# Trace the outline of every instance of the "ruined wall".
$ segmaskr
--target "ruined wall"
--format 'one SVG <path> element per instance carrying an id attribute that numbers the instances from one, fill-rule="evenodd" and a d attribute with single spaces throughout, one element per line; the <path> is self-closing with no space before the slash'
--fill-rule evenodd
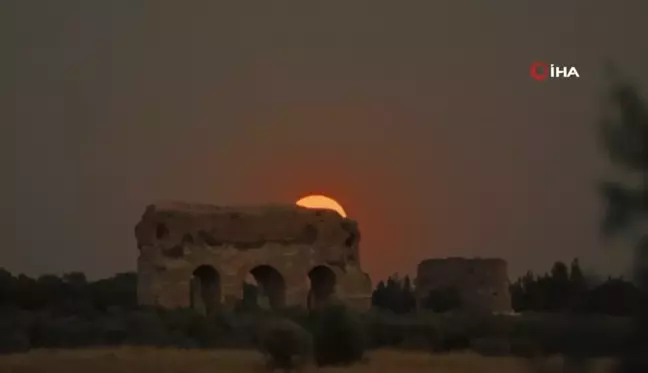
<path id="1" fill-rule="evenodd" d="M 335 296 L 366 307 L 370 304 L 371 284 L 367 275 L 361 271 L 358 252 L 360 236 L 356 222 L 342 217 L 334 211 L 309 209 L 293 205 L 225 207 L 177 203 L 167 203 L 148 206 L 135 230 L 139 250 L 138 267 L 139 282 L 138 293 L 139 303 L 147 305 L 158 305 L 171 308 L 192 306 L 192 294 L 198 292 L 192 282 L 196 282 L 195 270 L 206 272 L 202 266 L 213 268 L 218 282 L 216 301 L 230 308 L 242 299 L 243 283 L 250 272 L 273 281 L 275 290 L 281 293 L 283 305 L 306 305 L 310 288 L 308 274 L 314 267 L 323 266 L 335 275 Z"/>
<path id="2" fill-rule="evenodd" d="M 422 261 L 419 265 L 416 283 L 416 293 L 419 304 L 427 298 L 431 291 L 452 288 L 457 290 L 464 308 L 468 310 L 501 313 L 512 311 L 509 289 L 509 282 L 507 264 L 503 259 L 482 259 L 448 258 L 446 259 L 431 259 Z"/>

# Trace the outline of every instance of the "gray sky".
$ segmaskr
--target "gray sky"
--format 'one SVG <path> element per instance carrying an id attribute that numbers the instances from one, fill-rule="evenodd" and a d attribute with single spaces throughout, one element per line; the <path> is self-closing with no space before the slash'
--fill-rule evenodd
<path id="1" fill-rule="evenodd" d="M 597 148 L 595 126 L 602 96 L 602 64 L 610 58 L 643 86 L 648 88 L 648 3 L 644 0 L 498 1 L 458 0 L 290 2 L 248 1 L 225 2 L 129 1 L 4 1 L 0 8 L 0 30 L 4 53 L 0 66 L 0 163 L 4 176 L 0 191 L 2 247 L 0 265 L 14 272 L 35 274 L 82 270 L 94 277 L 135 269 L 136 250 L 133 229 L 146 204 L 159 199 L 214 203 L 293 202 L 306 193 L 317 192 L 336 197 L 362 228 L 361 254 L 364 266 L 376 280 L 394 272 L 411 272 L 423 258 L 453 256 L 500 256 L 509 261 L 512 276 L 529 269 L 546 271 L 553 261 L 580 257 L 586 266 L 605 272 L 617 271 L 625 265 L 620 248 L 604 249 L 596 233 L 602 211 L 594 185 L 605 170 L 604 158 Z M 581 79 L 534 83 L 527 70 L 533 60 L 577 66 Z"/>

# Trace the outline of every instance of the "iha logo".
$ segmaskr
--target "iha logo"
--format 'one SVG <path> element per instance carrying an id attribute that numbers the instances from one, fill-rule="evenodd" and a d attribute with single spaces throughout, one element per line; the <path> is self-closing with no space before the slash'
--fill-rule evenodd
<path id="1" fill-rule="evenodd" d="M 530 67 L 530 75 L 534 80 L 539 81 L 543 81 L 549 78 L 555 79 L 556 78 L 564 79 L 569 78 L 579 78 L 580 76 L 578 71 L 575 66 L 561 66 L 544 62 L 533 62 Z"/>

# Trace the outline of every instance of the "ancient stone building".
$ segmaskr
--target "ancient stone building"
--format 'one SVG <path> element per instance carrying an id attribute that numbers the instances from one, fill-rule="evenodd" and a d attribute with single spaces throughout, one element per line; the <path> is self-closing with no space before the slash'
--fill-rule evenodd
<path id="1" fill-rule="evenodd" d="M 498 259 L 484 259 L 449 258 L 445 259 L 430 259 L 422 261 L 419 265 L 416 282 L 416 296 L 419 307 L 423 306 L 432 294 L 438 294 L 450 290 L 455 292 L 458 296 L 462 309 L 482 312 L 505 313 L 512 311 L 506 260 Z"/>
<path id="2" fill-rule="evenodd" d="M 311 209 L 290 205 L 247 207 L 228 207 L 175 203 L 149 205 L 135 229 L 139 251 L 138 266 L 138 298 L 140 304 L 161 306 L 169 308 L 193 307 L 207 313 L 219 307 L 233 308 L 243 300 L 244 283 L 253 281 L 271 307 L 294 306 L 314 307 L 331 299 L 338 299 L 360 309 L 369 308 L 372 288 L 369 276 L 361 270 L 358 252 L 360 236 L 356 222 L 342 217 L 334 211 Z"/>

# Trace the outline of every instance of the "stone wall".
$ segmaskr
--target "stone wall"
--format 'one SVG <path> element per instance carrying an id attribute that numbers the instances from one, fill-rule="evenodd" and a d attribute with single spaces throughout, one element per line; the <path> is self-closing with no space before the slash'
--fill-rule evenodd
<path id="1" fill-rule="evenodd" d="M 431 259 L 422 261 L 419 265 L 416 283 L 416 295 L 419 306 L 429 297 L 430 292 L 448 289 L 456 289 L 464 309 L 475 311 L 482 311 L 498 313 L 506 313 L 512 311 L 509 289 L 509 282 L 507 264 L 503 259 L 484 259 L 448 258 L 446 259 Z"/>
<path id="2" fill-rule="evenodd" d="M 308 209 L 294 205 L 225 207 L 178 203 L 149 205 L 135 229 L 139 251 L 138 266 L 138 299 L 142 305 L 157 305 L 170 308 L 183 307 L 208 308 L 216 306 L 234 307 L 243 297 L 243 284 L 251 273 L 264 293 L 271 298 L 270 303 L 276 306 L 304 306 L 309 305 L 310 283 L 333 278 L 334 285 L 329 292 L 325 289 L 318 292 L 366 308 L 370 306 L 371 284 L 368 275 L 361 270 L 358 252 L 360 237 L 357 223 L 329 210 Z M 309 271 L 319 267 L 318 276 L 309 280 Z"/>

